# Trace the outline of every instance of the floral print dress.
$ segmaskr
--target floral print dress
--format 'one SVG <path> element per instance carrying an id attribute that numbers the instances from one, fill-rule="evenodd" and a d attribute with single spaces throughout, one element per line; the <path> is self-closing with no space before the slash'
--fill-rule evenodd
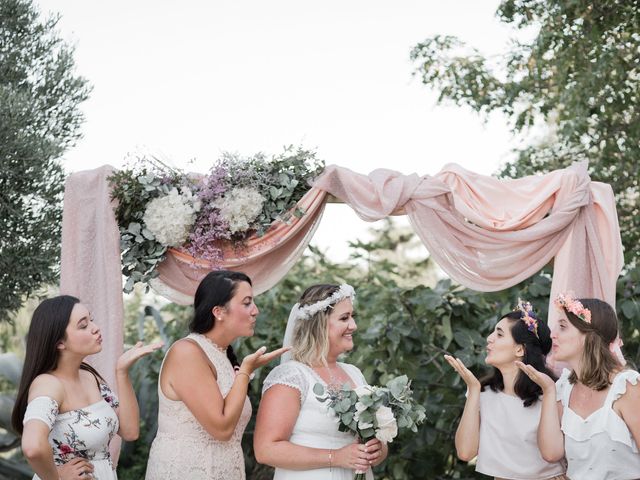
<path id="1" fill-rule="evenodd" d="M 53 399 L 46 396 L 35 397 L 27 406 L 23 423 L 33 420 L 39 420 L 45 423 L 50 429 L 49 442 L 53 450 L 54 462 L 58 467 L 78 457 L 89 460 L 94 466 L 93 478 L 97 480 L 117 480 L 117 476 L 110 458 L 109 443 L 118 430 L 119 426 L 118 418 L 115 410 L 119 405 L 118 399 L 106 384 L 100 383 L 101 400 L 88 406 L 59 414 L 59 404 Z M 34 475 L 33 479 L 38 480 L 38 476 Z"/>

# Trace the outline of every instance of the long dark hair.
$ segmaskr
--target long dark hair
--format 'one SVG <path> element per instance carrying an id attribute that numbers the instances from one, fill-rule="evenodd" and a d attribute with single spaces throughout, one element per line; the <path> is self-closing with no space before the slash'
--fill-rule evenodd
<path id="1" fill-rule="evenodd" d="M 67 295 L 62 295 L 42 301 L 36 309 L 33 314 L 27 336 L 25 359 L 20 383 L 16 400 L 12 414 L 12 425 L 15 431 L 21 435 L 23 431 L 23 420 L 28 401 L 29 389 L 33 381 L 37 376 L 57 369 L 60 353 L 58 346 L 59 342 L 65 339 L 67 326 L 74 306 L 80 302 L 78 298 Z M 94 368 L 83 362 L 79 368 L 89 371 L 98 379 L 103 379 Z"/>
<path id="2" fill-rule="evenodd" d="M 589 309 L 591 313 L 591 322 L 587 323 L 568 310 L 563 309 L 568 319 L 585 337 L 581 364 L 580 379 L 573 370 L 568 380 L 573 384 L 579 381 L 589 388 L 599 391 L 605 389 L 611 384 L 610 378 L 613 373 L 624 368 L 610 350 L 609 345 L 618 337 L 618 320 L 615 310 L 608 303 L 598 299 L 590 298 L 578 299 L 585 308 Z"/>
<path id="3" fill-rule="evenodd" d="M 215 324 L 215 318 L 212 312 L 213 308 L 217 306 L 224 307 L 234 296 L 239 282 L 246 282 L 252 286 L 251 280 L 245 273 L 223 270 L 211 272 L 204 277 L 197 288 L 194 299 L 194 316 L 189 325 L 190 332 L 204 334 L 213 328 Z M 226 351 L 227 356 L 231 363 L 235 367 L 239 367 L 239 363 L 231 345 L 229 345 Z"/>
<path id="4" fill-rule="evenodd" d="M 500 320 L 507 318 L 511 323 L 511 334 L 515 343 L 524 346 L 524 355 L 521 361 L 532 366 L 539 371 L 545 373 L 555 380 L 556 378 L 552 371 L 546 367 L 546 357 L 552 346 L 549 327 L 544 321 L 538 320 L 537 335 L 528 329 L 526 323 L 521 320 L 523 314 L 519 311 L 514 311 L 503 316 Z M 514 391 L 518 397 L 522 399 L 525 407 L 535 404 L 542 393 L 542 389 L 525 374 L 519 370 L 514 387 Z M 500 370 L 494 367 L 493 372 L 481 380 L 482 391 L 487 385 L 494 391 L 504 391 L 504 381 Z"/>

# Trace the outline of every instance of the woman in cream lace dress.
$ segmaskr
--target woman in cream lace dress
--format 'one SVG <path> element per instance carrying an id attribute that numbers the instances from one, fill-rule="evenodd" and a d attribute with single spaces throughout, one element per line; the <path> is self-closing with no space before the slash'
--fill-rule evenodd
<path id="1" fill-rule="evenodd" d="M 287 350 L 281 349 L 266 354 L 264 347 L 246 357 L 239 366 L 230 344 L 239 337 L 253 336 L 258 310 L 254 302 L 251 282 L 248 276 L 240 272 L 216 271 L 208 274 L 201 282 L 196 292 L 194 302 L 195 314 L 190 326 L 191 334 L 175 343 L 167 353 L 162 365 L 158 385 L 159 403 L 158 430 L 150 451 L 146 475 L 146 480 L 245 480 L 245 472 L 241 438 L 251 415 L 251 407 L 247 394 L 248 384 L 253 371 Z"/>
<path id="2" fill-rule="evenodd" d="M 367 480 L 373 478 L 371 468 L 386 459 L 387 449 L 377 438 L 361 445 L 352 434 L 338 431 L 337 419 L 329 413 L 325 404 L 317 401 L 312 387 L 318 382 L 327 387 L 340 387 L 346 383 L 355 388 L 367 384 L 358 367 L 337 361 L 338 356 L 353 349 L 353 334 L 357 327 L 354 320 L 352 299 L 356 295 L 349 285 L 316 285 L 307 289 L 292 310 L 285 336 L 285 345 L 291 344 L 293 348 L 291 355 L 285 354 L 282 364 L 274 369 L 265 380 L 255 431 L 254 446 L 257 461 L 276 467 L 274 480 L 352 480 L 356 471 L 366 471 Z"/>

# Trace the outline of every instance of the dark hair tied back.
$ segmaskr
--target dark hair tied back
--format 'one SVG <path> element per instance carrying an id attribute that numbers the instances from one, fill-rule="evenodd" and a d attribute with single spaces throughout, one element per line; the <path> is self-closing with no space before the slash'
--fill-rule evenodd
<path id="1" fill-rule="evenodd" d="M 197 288 L 194 298 L 194 316 L 189 325 L 189 329 L 191 332 L 203 334 L 211 330 L 215 324 L 215 319 L 212 311 L 216 306 L 223 307 L 232 299 L 237 289 L 238 282 L 246 282 L 250 285 L 252 285 L 251 279 L 244 273 L 224 270 L 212 271 L 204 277 Z M 239 363 L 232 347 L 228 346 L 226 353 L 228 358 L 234 367 L 239 367 Z"/>
<path id="2" fill-rule="evenodd" d="M 539 371 L 545 373 L 555 380 L 556 378 L 552 371 L 546 367 L 546 355 L 551 351 L 552 343 L 549 326 L 542 320 L 538 320 L 537 333 L 530 330 L 527 325 L 522 319 L 522 313 L 518 311 L 513 311 L 500 318 L 508 318 L 511 322 L 511 334 L 516 344 L 523 345 L 525 354 L 521 360 L 524 364 L 531 365 Z M 515 394 L 523 400 L 524 407 L 532 405 L 537 401 L 542 393 L 541 388 L 527 376 L 523 372 L 519 372 L 514 387 Z M 500 370 L 494 368 L 492 374 L 481 380 L 482 388 L 489 386 L 492 391 L 504 391 L 504 382 Z"/>

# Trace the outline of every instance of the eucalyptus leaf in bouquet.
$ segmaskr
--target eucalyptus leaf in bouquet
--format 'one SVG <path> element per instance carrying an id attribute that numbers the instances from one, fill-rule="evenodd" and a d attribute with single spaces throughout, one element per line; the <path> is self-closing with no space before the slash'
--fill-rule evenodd
<path id="1" fill-rule="evenodd" d="M 425 408 L 421 405 L 417 405 L 413 399 L 410 381 L 406 375 L 402 375 L 389 380 L 385 386 L 361 386 L 353 389 L 347 384 L 340 387 L 330 386 L 326 388 L 320 382 L 314 385 L 313 390 L 319 402 L 325 403 L 329 411 L 333 412 L 338 420 L 338 429 L 342 432 L 351 432 L 363 442 L 376 438 L 382 442 L 389 443 L 396 437 L 401 429 L 410 430 L 415 433 L 418 427 L 426 418 Z M 365 472 L 356 472 L 354 480 L 365 480 Z"/>

